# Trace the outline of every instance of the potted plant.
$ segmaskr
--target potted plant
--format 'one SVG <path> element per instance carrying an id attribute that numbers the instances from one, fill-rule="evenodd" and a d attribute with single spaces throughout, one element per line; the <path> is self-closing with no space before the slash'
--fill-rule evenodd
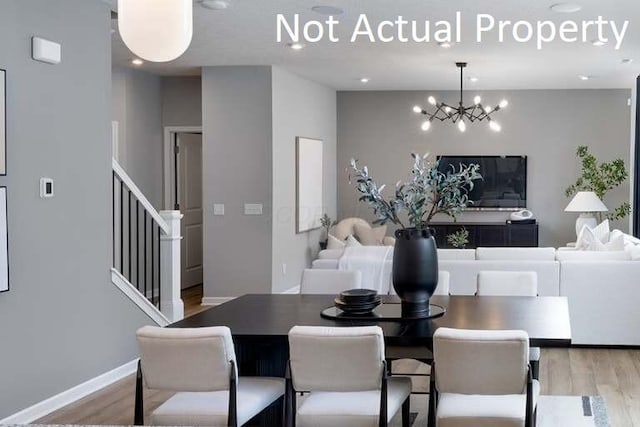
<path id="1" fill-rule="evenodd" d="M 469 243 L 469 232 L 464 226 L 455 232 L 447 236 L 447 243 L 454 248 L 460 249 L 464 249 Z"/>
<path id="2" fill-rule="evenodd" d="M 461 165 L 457 171 L 454 167 L 444 172 L 439 169 L 439 161 L 428 162 L 429 153 L 422 156 L 412 152 L 413 163 L 410 178 L 407 182 L 398 182 L 391 196 L 382 195 L 386 185 L 378 185 L 370 175 L 367 166 L 359 168 L 357 160 L 351 159 L 351 167 L 355 180 L 356 189 L 361 195 L 359 200 L 368 204 L 373 210 L 376 216 L 375 224 L 385 224 L 390 222 L 400 227 L 395 231 L 396 240 L 393 259 L 393 286 L 402 301 L 403 313 L 414 317 L 429 316 L 429 299 L 435 290 L 438 280 L 438 264 L 435 240 L 428 226 L 436 214 L 445 214 L 455 218 L 472 202 L 468 195 L 473 188 L 475 180 L 482 179 L 478 164 Z"/>
<path id="3" fill-rule="evenodd" d="M 334 220 L 325 213 L 320 220 L 322 227 L 324 231 L 323 235 L 325 240 L 318 242 L 322 251 L 327 248 L 329 233 L 330 229 L 337 224 L 337 220 Z"/>
<path id="4" fill-rule="evenodd" d="M 610 162 L 604 162 L 599 165 L 594 155 L 590 153 L 587 146 L 578 146 L 576 154 L 581 161 L 582 170 L 580 175 L 574 184 L 568 187 L 565 191 L 566 197 L 571 197 L 580 191 L 593 191 L 602 202 L 607 192 L 621 185 L 628 177 L 628 172 L 622 159 L 617 159 Z M 631 207 L 629 202 L 624 202 L 605 217 L 610 220 L 617 220 L 625 218 L 631 211 Z"/>

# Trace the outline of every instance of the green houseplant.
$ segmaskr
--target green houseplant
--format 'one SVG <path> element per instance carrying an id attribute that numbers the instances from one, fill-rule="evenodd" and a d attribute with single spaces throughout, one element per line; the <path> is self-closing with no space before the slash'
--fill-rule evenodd
<path id="1" fill-rule="evenodd" d="M 447 242 L 454 248 L 464 249 L 469 243 L 469 232 L 464 226 L 462 228 L 453 233 L 449 234 L 447 237 Z"/>
<path id="2" fill-rule="evenodd" d="M 587 146 L 579 146 L 576 151 L 577 156 L 581 162 L 581 171 L 580 175 L 574 184 L 570 185 L 565 191 L 566 197 L 571 197 L 580 191 L 593 191 L 603 201 L 607 192 L 621 185 L 628 177 L 628 172 L 622 159 L 618 159 L 608 162 L 599 163 L 594 155 L 590 153 Z M 616 220 L 625 218 L 632 211 L 629 202 L 625 202 L 606 215 L 609 220 Z"/>
<path id="3" fill-rule="evenodd" d="M 429 317 L 429 299 L 435 290 L 438 280 L 438 264 L 435 240 L 428 226 L 435 215 L 442 213 L 456 218 L 471 202 L 468 195 L 473 188 L 475 180 L 482 178 L 479 172 L 479 164 L 461 165 L 457 171 L 454 167 L 447 171 L 440 171 L 438 162 L 428 162 L 429 154 L 422 156 L 412 152 L 413 163 L 410 178 L 407 182 L 398 182 L 389 196 L 383 194 L 386 185 L 379 185 L 370 174 L 366 166 L 359 168 L 357 160 L 351 159 L 351 167 L 360 201 L 367 203 L 373 210 L 376 216 L 374 223 L 383 224 L 390 222 L 401 227 L 395 232 L 396 240 L 393 257 L 393 286 L 402 301 L 403 317 Z"/>

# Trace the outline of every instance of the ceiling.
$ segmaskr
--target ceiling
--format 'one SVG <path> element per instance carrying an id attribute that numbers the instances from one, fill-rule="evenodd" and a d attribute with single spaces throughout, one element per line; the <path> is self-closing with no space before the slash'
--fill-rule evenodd
<path id="1" fill-rule="evenodd" d="M 601 88 L 630 88 L 640 72 L 640 3 L 636 0 L 576 0 L 582 7 L 581 11 L 568 14 L 555 13 L 549 9 L 558 0 L 456 0 L 228 0 L 230 8 L 220 11 L 208 10 L 194 3 L 194 36 L 191 46 L 183 56 L 173 62 L 161 64 L 144 63 L 140 69 L 162 75 L 180 75 L 199 74 L 201 66 L 242 65 L 276 65 L 339 90 L 406 90 L 423 89 L 444 90 L 458 88 L 460 78 L 453 62 L 469 61 L 466 76 L 477 76 L 478 82 L 465 81 L 466 88 L 489 89 Z M 497 20 L 526 21 L 551 20 L 558 24 L 565 20 L 594 20 L 601 14 L 605 19 L 618 21 L 631 20 L 621 50 L 615 50 L 612 43 L 598 48 L 589 42 L 568 44 L 557 40 L 538 51 L 534 41 L 523 45 L 511 39 L 499 44 L 495 37 L 480 44 L 475 42 L 475 17 L 481 13 L 492 14 Z M 372 43 L 368 41 L 348 42 L 360 13 L 366 13 L 371 23 L 396 19 L 398 15 L 417 22 L 446 20 L 454 23 L 456 10 L 463 14 L 463 42 L 444 49 L 435 43 Z M 328 18 L 310 10 L 315 5 L 329 5 L 341 7 L 345 12 L 338 16 L 340 42 L 307 43 L 304 49 L 296 51 L 276 41 L 276 15 L 281 13 L 288 17 L 299 12 L 302 22 Z M 129 67 L 134 56 L 125 46 L 116 31 L 113 35 L 113 63 Z M 593 76 L 587 82 L 579 79 L 579 75 Z M 630 64 L 621 63 L 624 58 L 636 59 Z M 360 82 L 362 76 L 371 79 L 366 85 Z"/>

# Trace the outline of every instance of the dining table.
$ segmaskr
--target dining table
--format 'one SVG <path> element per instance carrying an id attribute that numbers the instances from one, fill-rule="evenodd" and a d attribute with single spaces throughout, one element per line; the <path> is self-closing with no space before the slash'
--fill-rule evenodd
<path id="1" fill-rule="evenodd" d="M 342 319 L 325 317 L 320 313 L 334 305 L 335 295 L 267 294 L 247 294 L 169 325 L 174 328 L 187 328 L 217 326 L 226 326 L 230 328 L 234 342 L 238 367 L 240 376 L 269 376 L 284 377 L 289 354 L 288 347 L 288 332 L 295 325 L 337 327 L 378 325 L 382 328 L 386 346 L 426 347 L 431 349 L 434 332 L 441 327 L 483 330 L 523 330 L 528 333 L 531 347 L 567 347 L 571 345 L 571 330 L 567 297 L 459 296 L 432 296 L 430 303 L 443 308 L 445 312 L 439 317 L 424 319 L 383 319 L 367 317 Z M 282 425 L 282 410 L 273 407 L 257 420 L 257 425 Z M 401 304 L 398 296 L 382 296 L 382 304 Z"/>

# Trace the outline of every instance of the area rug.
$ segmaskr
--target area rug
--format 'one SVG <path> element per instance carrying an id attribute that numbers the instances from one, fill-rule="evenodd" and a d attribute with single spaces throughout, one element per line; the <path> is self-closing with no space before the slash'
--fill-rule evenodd
<path id="1" fill-rule="evenodd" d="M 577 427 L 609 427 L 610 423 L 606 408 L 606 404 L 602 396 L 540 396 L 538 404 L 538 427 L 566 426 Z"/>

